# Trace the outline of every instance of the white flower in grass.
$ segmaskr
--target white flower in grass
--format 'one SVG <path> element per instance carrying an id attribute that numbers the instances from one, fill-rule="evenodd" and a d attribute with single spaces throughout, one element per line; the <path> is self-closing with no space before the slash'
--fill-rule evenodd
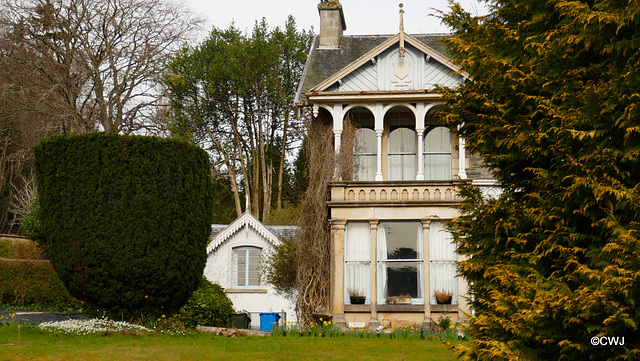
<path id="1" fill-rule="evenodd" d="M 152 331 L 142 326 L 129 324 L 129 323 L 119 321 L 115 321 L 104 318 L 105 319 L 75 320 L 70 320 L 54 322 L 45 322 L 40 324 L 39 327 L 43 330 L 68 334 L 84 335 L 107 331 L 118 332 L 125 330 L 146 331 L 150 332 Z"/>

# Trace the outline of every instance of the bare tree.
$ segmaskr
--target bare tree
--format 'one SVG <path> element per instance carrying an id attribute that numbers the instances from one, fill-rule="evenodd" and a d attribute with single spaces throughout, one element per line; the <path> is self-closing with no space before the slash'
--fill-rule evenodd
<path id="1" fill-rule="evenodd" d="M 201 21 L 179 6 L 164 0 L 1 0 L 0 26 L 10 35 L 19 51 L 14 54 L 15 61 L 38 76 L 42 83 L 30 100 L 37 100 L 40 108 L 61 124 L 64 132 L 81 132 L 95 130 L 128 133 L 151 127 L 160 97 L 159 85 L 167 57 L 184 44 Z M 34 89 L 22 89 L 25 93 Z"/>
<path id="2" fill-rule="evenodd" d="M 42 138 L 61 133 L 80 133 L 99 130 L 126 133 L 156 130 L 156 120 L 163 115 L 159 85 L 169 55 L 184 45 L 201 21 L 179 6 L 164 0 L 0 0 L 0 232 L 17 232 L 20 219 L 34 195 L 32 174 L 33 148 Z"/>

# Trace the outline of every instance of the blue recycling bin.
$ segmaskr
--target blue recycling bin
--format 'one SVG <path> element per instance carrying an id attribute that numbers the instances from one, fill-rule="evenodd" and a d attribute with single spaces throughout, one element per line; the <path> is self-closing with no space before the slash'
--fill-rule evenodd
<path id="1" fill-rule="evenodd" d="M 272 329 L 273 324 L 279 322 L 277 321 L 281 318 L 278 313 L 274 313 L 270 312 L 272 313 L 260 313 L 260 330 L 263 331 L 271 331 Z"/>

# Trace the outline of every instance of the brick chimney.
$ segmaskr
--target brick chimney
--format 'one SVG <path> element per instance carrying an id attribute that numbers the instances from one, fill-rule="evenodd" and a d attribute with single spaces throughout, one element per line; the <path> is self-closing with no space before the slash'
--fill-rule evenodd
<path id="1" fill-rule="evenodd" d="M 338 0 L 323 0 L 318 4 L 318 8 L 320 15 L 320 25 L 319 48 L 338 48 L 344 30 L 346 30 L 346 23 L 344 17 L 342 6 Z"/>

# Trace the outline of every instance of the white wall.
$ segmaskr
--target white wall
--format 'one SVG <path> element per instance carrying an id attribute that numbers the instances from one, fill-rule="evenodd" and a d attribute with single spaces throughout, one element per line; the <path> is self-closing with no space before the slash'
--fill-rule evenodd
<path id="1" fill-rule="evenodd" d="M 258 289 L 232 289 L 232 251 L 233 247 L 250 246 L 262 248 L 263 257 L 268 252 L 274 251 L 274 246 L 252 229 L 249 225 L 245 224 L 243 228 L 238 231 L 216 249 L 208 255 L 207 263 L 204 272 L 205 277 L 212 282 L 218 284 L 227 290 L 227 294 L 233 303 L 234 309 L 238 311 L 259 312 L 286 312 L 287 321 L 296 322 L 294 304 L 282 296 L 278 295 L 273 287 L 262 280 L 262 287 Z M 252 320 L 252 326 L 258 325 L 259 320 L 254 316 Z"/>

